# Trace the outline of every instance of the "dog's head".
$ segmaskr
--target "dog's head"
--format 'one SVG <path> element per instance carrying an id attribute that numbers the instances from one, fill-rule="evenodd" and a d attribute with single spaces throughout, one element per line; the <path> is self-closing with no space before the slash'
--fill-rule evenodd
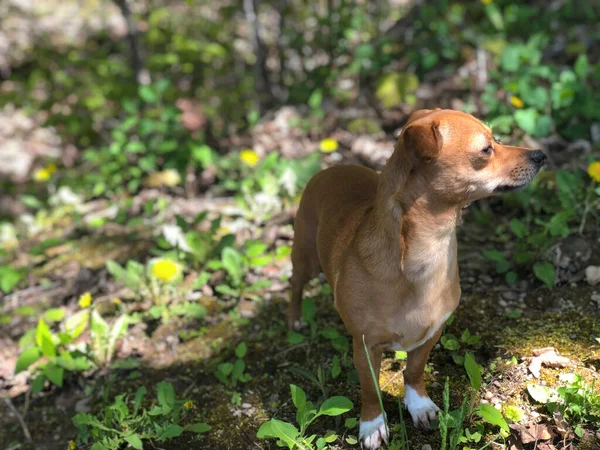
<path id="1" fill-rule="evenodd" d="M 540 170 L 546 158 L 543 151 L 503 145 L 495 141 L 491 129 L 471 115 L 456 110 L 418 110 L 411 115 L 400 136 L 397 150 L 404 153 L 402 164 L 408 164 L 419 185 L 422 185 L 438 198 L 457 203 L 468 202 L 500 192 L 508 191 L 528 184 Z"/>

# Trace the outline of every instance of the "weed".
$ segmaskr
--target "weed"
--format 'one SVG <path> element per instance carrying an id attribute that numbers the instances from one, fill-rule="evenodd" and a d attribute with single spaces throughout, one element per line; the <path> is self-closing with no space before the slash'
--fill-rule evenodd
<path id="1" fill-rule="evenodd" d="M 72 421 L 78 431 L 77 442 L 83 444 L 91 444 L 91 450 L 118 450 L 126 444 L 136 449 L 143 449 L 143 440 L 163 442 L 176 437 L 187 431 L 198 434 L 202 434 L 210 430 L 210 426 L 202 422 L 188 423 L 193 418 L 195 406 L 191 401 L 177 400 L 173 386 L 165 381 L 156 385 L 157 396 L 150 409 L 145 409 L 143 405 L 147 391 L 144 386 L 140 387 L 133 398 L 126 394 L 121 394 L 117 396 L 112 404 L 105 407 L 96 415 L 79 413 L 73 417 Z"/>
<path id="2" fill-rule="evenodd" d="M 353 403 L 345 397 L 341 396 L 337 396 L 326 399 L 318 408 L 311 402 L 307 400 L 305 392 L 299 387 L 292 384 L 290 387 L 293 404 L 297 408 L 296 418 L 299 428 L 287 422 L 281 421 L 277 419 L 271 419 L 267 422 L 261 425 L 257 433 L 257 437 L 261 439 L 273 438 L 278 439 L 278 446 L 286 446 L 290 449 L 297 448 L 301 450 L 306 450 L 316 448 L 312 445 L 316 438 L 315 446 L 318 450 L 325 448 L 327 444 L 336 440 L 338 436 L 334 433 L 330 433 L 317 439 L 317 435 L 306 436 L 307 429 L 319 416 L 338 416 L 345 413 L 353 408 Z"/>

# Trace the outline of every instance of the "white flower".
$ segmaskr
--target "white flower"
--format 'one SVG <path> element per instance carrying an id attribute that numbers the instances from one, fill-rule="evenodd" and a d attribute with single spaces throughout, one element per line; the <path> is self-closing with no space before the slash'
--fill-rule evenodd
<path id="1" fill-rule="evenodd" d="M 191 249 L 187 243 L 185 236 L 182 229 L 176 225 L 164 225 L 162 229 L 162 233 L 164 237 L 171 246 L 177 247 L 183 251 L 190 253 Z"/>

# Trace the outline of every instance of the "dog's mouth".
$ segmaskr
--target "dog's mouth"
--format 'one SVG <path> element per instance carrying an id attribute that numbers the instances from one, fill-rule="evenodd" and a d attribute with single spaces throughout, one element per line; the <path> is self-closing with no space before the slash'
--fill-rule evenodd
<path id="1" fill-rule="evenodd" d="M 522 184 L 510 185 L 501 185 L 495 188 L 493 192 L 500 193 L 501 193 L 513 191 L 523 187 L 527 185 L 529 183 L 520 183 Z"/>

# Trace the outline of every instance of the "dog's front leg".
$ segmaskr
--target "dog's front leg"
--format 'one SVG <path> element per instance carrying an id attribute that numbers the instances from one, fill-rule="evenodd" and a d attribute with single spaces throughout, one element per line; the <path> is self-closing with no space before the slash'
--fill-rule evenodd
<path id="1" fill-rule="evenodd" d="M 405 391 L 404 398 L 404 403 L 412 417 L 415 426 L 425 429 L 431 429 L 431 421 L 437 417 L 437 413 L 440 409 L 429 397 L 426 390 L 424 380 L 424 369 L 431 350 L 438 340 L 442 333 L 442 326 L 434 336 L 419 347 L 409 352 L 407 356 L 407 364 L 404 374 Z"/>
<path id="2" fill-rule="evenodd" d="M 364 449 L 371 450 L 380 448 L 384 442 L 387 443 L 388 437 L 388 432 L 380 406 L 377 391 L 379 383 L 379 378 L 382 350 L 380 346 L 372 346 L 366 341 L 370 359 L 375 375 L 377 385 L 375 385 L 366 356 L 362 337 L 353 339 L 353 354 L 354 364 L 358 373 L 361 389 L 361 397 L 362 403 L 360 417 L 360 432 L 359 437 L 362 443 Z"/>

